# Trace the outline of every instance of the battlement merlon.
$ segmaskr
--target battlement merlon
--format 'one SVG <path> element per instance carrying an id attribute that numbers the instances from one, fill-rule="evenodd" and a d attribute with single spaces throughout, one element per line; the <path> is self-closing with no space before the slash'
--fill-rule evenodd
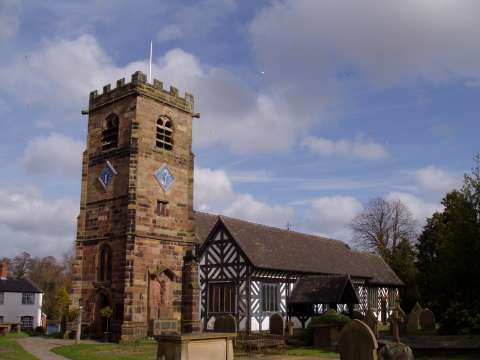
<path id="1" fill-rule="evenodd" d="M 198 118 L 199 114 L 194 113 L 194 98 L 192 94 L 186 92 L 184 97 L 179 96 L 178 88 L 171 86 L 169 91 L 163 89 L 163 83 L 155 78 L 153 84 L 147 83 L 147 76 L 142 72 L 137 70 L 131 77 L 131 83 L 126 83 L 124 78 L 117 80 L 116 87 L 112 89 L 111 84 L 105 85 L 100 95 L 97 90 L 90 92 L 89 103 L 89 107 L 88 112 L 91 112 L 98 108 L 102 107 L 122 98 L 135 94 L 149 97 L 172 106 L 189 113 Z"/>

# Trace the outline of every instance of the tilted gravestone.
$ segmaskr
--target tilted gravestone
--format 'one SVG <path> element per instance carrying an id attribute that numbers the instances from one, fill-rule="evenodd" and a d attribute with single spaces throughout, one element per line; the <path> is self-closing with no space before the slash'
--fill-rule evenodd
<path id="1" fill-rule="evenodd" d="M 340 333 L 338 345 L 338 349 L 340 353 L 340 360 L 377 360 L 378 358 L 377 354 L 378 344 L 375 336 L 369 326 L 362 321 L 356 319 L 345 325 Z"/>
<path id="2" fill-rule="evenodd" d="M 283 318 L 280 314 L 276 313 L 275 313 L 270 316 L 269 322 L 270 322 L 269 328 L 271 334 L 280 335 L 284 336 L 284 322 Z"/>
<path id="3" fill-rule="evenodd" d="M 420 323 L 419 319 L 421 311 L 423 310 L 421 307 L 417 302 L 409 314 L 407 320 L 407 333 L 413 333 L 417 332 L 420 328 Z"/>
<path id="4" fill-rule="evenodd" d="M 234 316 L 230 314 L 226 314 L 226 315 L 219 316 L 215 321 L 214 326 L 214 331 L 217 332 L 228 333 L 232 333 L 237 332 L 237 325 L 236 320 Z"/>
<path id="5" fill-rule="evenodd" d="M 435 318 L 434 314 L 431 310 L 427 309 L 423 309 L 420 313 L 419 318 L 421 330 L 435 330 Z"/>
<path id="6" fill-rule="evenodd" d="M 366 314 L 365 319 L 363 320 L 370 328 L 374 334 L 377 339 L 378 337 L 378 320 L 377 318 L 371 309 L 369 309 Z"/>

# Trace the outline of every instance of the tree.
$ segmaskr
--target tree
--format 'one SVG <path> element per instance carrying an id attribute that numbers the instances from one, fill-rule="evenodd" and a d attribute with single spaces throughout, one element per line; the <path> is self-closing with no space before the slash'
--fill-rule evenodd
<path id="1" fill-rule="evenodd" d="M 372 251 L 377 253 L 386 259 L 392 256 L 399 244 L 404 240 L 410 241 L 415 238 L 415 223 L 409 210 L 400 200 L 392 200 L 388 201 L 381 198 L 375 198 L 368 203 L 364 211 L 354 218 L 351 224 L 356 245 L 362 249 Z"/>
<path id="2" fill-rule="evenodd" d="M 442 201 L 444 210 L 435 214 L 429 218 L 417 243 L 417 266 L 419 270 L 418 279 L 422 301 L 435 312 L 441 323 L 441 330 L 448 333 L 480 333 L 480 303 L 477 298 L 480 291 L 480 280 L 477 275 L 480 271 L 480 204 L 480 156 L 474 156 L 475 165 L 470 174 L 465 174 L 463 186 L 460 191 L 454 190 L 447 194 Z"/>
<path id="3" fill-rule="evenodd" d="M 11 259 L 10 263 L 11 269 L 11 273 L 14 278 L 19 279 L 23 278 L 27 276 L 31 268 L 31 264 L 32 260 L 30 253 L 24 252 L 20 254 Z"/>
<path id="4" fill-rule="evenodd" d="M 408 311 L 415 304 L 418 299 L 419 295 L 416 279 L 417 271 L 415 263 L 415 254 L 411 244 L 415 237 L 415 223 L 409 209 L 399 200 L 392 200 L 388 201 L 380 198 L 375 198 L 368 203 L 364 211 L 355 217 L 351 224 L 354 236 L 354 241 L 359 248 L 377 253 L 388 263 L 405 285 L 400 291 L 401 306 Z"/>

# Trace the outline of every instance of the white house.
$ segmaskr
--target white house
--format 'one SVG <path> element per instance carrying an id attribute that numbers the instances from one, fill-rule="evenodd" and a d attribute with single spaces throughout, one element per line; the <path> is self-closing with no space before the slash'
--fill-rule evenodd
<path id="1" fill-rule="evenodd" d="M 27 279 L 14 279 L 8 278 L 8 259 L 3 259 L 0 269 L 0 323 L 5 322 L 10 322 L 21 323 L 22 329 L 34 329 L 42 324 L 42 308 L 43 292 L 33 283 Z"/>

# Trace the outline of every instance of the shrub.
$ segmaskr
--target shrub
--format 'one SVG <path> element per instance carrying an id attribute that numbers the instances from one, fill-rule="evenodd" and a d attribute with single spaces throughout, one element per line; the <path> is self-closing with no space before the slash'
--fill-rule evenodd
<path id="1" fill-rule="evenodd" d="M 330 310 L 325 313 L 319 316 L 316 316 L 312 317 L 309 327 L 313 325 L 322 324 L 329 324 L 344 325 L 350 322 L 351 321 L 349 317 L 345 315 L 341 314 L 338 313 L 332 310 Z"/>
<path id="2" fill-rule="evenodd" d="M 464 304 L 456 303 L 450 306 L 446 311 L 440 324 L 439 333 L 442 334 L 458 334 L 462 335 L 475 334 L 480 334 L 480 302 L 477 302 L 467 309 Z"/>

